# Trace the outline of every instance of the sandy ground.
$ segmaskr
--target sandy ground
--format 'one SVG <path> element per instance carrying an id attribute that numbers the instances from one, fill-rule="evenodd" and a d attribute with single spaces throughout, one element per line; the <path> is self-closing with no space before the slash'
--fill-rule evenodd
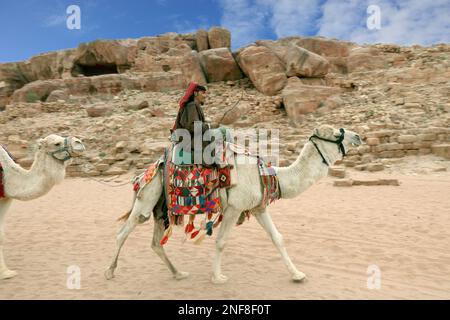
<path id="1" fill-rule="evenodd" d="M 132 195 L 130 186 L 111 188 L 86 179 L 67 179 L 43 198 L 30 202 L 14 202 L 6 220 L 6 233 L 5 254 L 10 268 L 20 272 L 16 278 L 0 282 L 0 299 L 401 299 L 450 299 L 450 172 L 440 172 L 428 175 L 410 175 L 370 174 L 372 178 L 387 177 L 400 179 L 400 187 L 388 186 L 340 188 L 332 186 L 332 178 L 326 178 L 295 199 L 279 201 L 270 207 L 274 221 L 285 238 L 285 244 L 293 262 L 309 277 L 305 283 L 292 283 L 277 251 L 254 218 L 234 230 L 225 252 L 223 271 L 231 279 L 225 285 L 212 285 L 210 279 L 214 242 L 212 238 L 206 239 L 202 245 L 182 244 L 183 230 L 178 228 L 166 247 L 169 256 L 179 269 L 191 273 L 189 279 L 176 281 L 151 249 L 152 221 L 141 225 L 131 235 L 124 247 L 115 279 L 106 281 L 102 274 L 110 261 L 114 249 L 115 233 L 119 226 L 115 219 L 130 206 Z M 81 271 L 81 290 L 67 289 L 68 266 L 77 265 Z M 367 268 L 375 264 L 381 271 L 381 288 L 367 289 Z"/>

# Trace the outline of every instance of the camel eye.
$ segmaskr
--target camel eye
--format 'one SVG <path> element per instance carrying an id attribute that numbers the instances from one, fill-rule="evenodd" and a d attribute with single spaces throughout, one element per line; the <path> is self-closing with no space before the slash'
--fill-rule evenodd
<path id="1" fill-rule="evenodd" d="M 60 146 L 62 144 L 59 142 L 54 145 L 56 146 Z"/>

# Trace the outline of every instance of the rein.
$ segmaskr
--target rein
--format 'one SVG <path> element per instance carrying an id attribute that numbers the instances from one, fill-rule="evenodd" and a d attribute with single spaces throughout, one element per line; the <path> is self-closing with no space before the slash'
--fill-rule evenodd
<path id="1" fill-rule="evenodd" d="M 312 143 L 318 152 L 322 159 L 324 164 L 328 166 L 330 166 L 330 165 L 321 151 L 316 143 L 313 139 L 314 138 L 327 142 L 333 143 L 338 145 L 339 151 L 342 155 L 344 158 L 346 154 L 345 149 L 343 142 L 345 134 L 345 130 L 342 128 L 340 128 L 340 132 L 341 134 L 337 140 L 331 140 L 320 137 L 315 134 L 310 137 L 309 139 Z"/>
<path id="2" fill-rule="evenodd" d="M 52 152 L 48 152 L 48 155 L 52 156 L 55 159 L 64 162 L 72 158 L 71 151 L 71 147 L 69 143 L 69 138 L 65 138 L 64 141 L 64 146 Z M 56 155 L 61 153 L 65 153 L 63 158 L 61 159 Z"/>

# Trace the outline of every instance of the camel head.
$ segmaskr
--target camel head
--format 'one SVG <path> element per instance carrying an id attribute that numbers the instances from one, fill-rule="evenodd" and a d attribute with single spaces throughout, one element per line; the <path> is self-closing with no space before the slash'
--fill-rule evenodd
<path id="1" fill-rule="evenodd" d="M 55 134 L 51 134 L 45 138 L 38 140 L 38 149 L 43 152 L 57 160 L 64 162 L 74 157 L 80 156 L 85 150 L 85 146 L 80 139 L 73 137 L 62 137 Z"/>
<path id="2" fill-rule="evenodd" d="M 352 131 L 341 128 L 342 129 L 336 129 L 328 125 L 322 125 L 315 129 L 312 136 L 311 135 L 310 140 L 314 145 L 325 163 L 329 165 L 333 164 L 340 154 L 344 157 L 351 147 L 362 145 L 362 141 L 359 135 Z"/>

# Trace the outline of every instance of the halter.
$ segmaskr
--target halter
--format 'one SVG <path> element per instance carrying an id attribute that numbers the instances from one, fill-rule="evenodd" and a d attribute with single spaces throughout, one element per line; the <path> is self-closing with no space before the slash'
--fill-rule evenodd
<path id="1" fill-rule="evenodd" d="M 341 133 L 339 137 L 336 141 L 323 138 L 316 135 L 315 134 L 310 137 L 308 141 L 311 141 L 318 152 L 322 159 L 324 164 L 328 166 L 330 166 L 330 165 L 320 150 L 318 146 L 318 145 L 311 139 L 316 138 L 320 140 L 333 143 L 338 145 L 339 151 L 342 155 L 344 158 L 346 154 L 345 149 L 343 142 L 345 134 L 345 130 L 343 128 L 339 128 L 340 132 Z"/>
<path id="2" fill-rule="evenodd" d="M 48 152 L 48 155 L 52 156 L 55 159 L 64 162 L 72 158 L 71 151 L 71 146 L 69 143 L 69 138 L 65 138 L 64 141 L 64 146 L 52 152 Z M 61 154 L 59 153 L 63 153 L 63 158 L 58 157 L 57 154 Z"/>

